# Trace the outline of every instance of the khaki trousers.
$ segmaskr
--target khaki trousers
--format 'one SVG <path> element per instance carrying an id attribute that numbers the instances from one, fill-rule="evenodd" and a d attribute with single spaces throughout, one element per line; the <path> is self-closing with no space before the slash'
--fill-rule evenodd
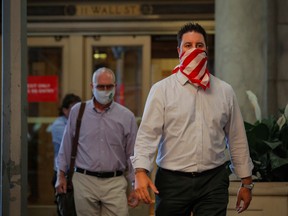
<path id="1" fill-rule="evenodd" d="M 128 216 L 128 210 L 126 190 L 127 186 L 127 182 L 124 176 L 113 177 L 109 178 L 100 178 L 79 173 L 75 172 L 72 180 L 74 188 L 74 196 L 77 215 L 82 216 Z"/>

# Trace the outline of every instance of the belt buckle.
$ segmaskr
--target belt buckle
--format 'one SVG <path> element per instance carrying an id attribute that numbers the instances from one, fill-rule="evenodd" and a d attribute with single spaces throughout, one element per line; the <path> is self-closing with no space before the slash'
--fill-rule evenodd
<path id="1" fill-rule="evenodd" d="M 198 173 L 196 172 L 191 172 L 192 177 L 196 177 Z"/>
<path id="2" fill-rule="evenodd" d="M 117 171 L 114 171 L 114 173 L 113 177 L 116 177 L 117 175 Z"/>

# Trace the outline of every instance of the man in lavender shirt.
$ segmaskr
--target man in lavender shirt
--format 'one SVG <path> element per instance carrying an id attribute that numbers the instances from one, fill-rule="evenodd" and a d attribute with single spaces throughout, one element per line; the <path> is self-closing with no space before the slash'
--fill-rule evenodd
<path id="1" fill-rule="evenodd" d="M 93 94 L 93 99 L 86 101 L 86 107 L 82 118 L 75 165 L 75 171 L 72 179 L 74 190 L 75 203 L 77 214 L 82 216 L 87 215 L 107 215 L 128 216 L 128 207 L 127 202 L 132 208 L 138 204 L 138 200 L 133 190 L 126 200 L 127 182 L 133 182 L 134 175 L 129 156 L 133 155 L 134 146 L 137 130 L 136 120 L 134 114 L 129 110 L 123 106 L 113 101 L 115 90 L 115 76 L 112 70 L 104 67 L 97 70 L 93 74 L 91 86 Z M 57 160 L 57 165 L 58 171 L 57 176 L 56 189 L 57 193 L 66 193 L 67 185 L 65 177 L 65 171 L 69 165 L 72 145 L 72 141 L 76 126 L 76 120 L 80 106 L 80 102 L 71 109 L 69 119 L 64 134 Z"/>

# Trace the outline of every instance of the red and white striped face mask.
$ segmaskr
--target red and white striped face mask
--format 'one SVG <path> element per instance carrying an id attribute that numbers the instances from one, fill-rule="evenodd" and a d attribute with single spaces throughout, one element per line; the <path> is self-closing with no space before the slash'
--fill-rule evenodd
<path id="1" fill-rule="evenodd" d="M 205 51 L 196 48 L 192 48 L 181 54 L 179 58 L 180 58 L 180 64 L 176 66 L 172 72 L 172 73 L 176 73 L 180 70 L 191 82 L 193 84 L 202 87 L 205 91 L 210 85 L 209 80 L 210 80 L 209 76 L 209 72 L 207 68 L 207 55 Z"/>

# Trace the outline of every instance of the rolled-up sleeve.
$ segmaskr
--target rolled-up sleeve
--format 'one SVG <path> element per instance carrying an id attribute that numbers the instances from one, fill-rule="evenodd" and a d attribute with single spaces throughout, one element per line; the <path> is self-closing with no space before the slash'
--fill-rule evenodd
<path id="1" fill-rule="evenodd" d="M 246 133 L 243 120 L 238 103 L 237 102 L 235 94 L 233 92 L 231 107 L 230 118 L 228 123 L 225 127 L 226 136 L 227 136 L 229 150 L 231 158 L 231 171 L 235 173 L 238 177 L 242 178 L 247 177 L 252 175 L 253 164 L 250 156 Z"/>
<path id="2" fill-rule="evenodd" d="M 71 153 L 73 143 L 73 139 L 75 128 L 76 120 L 78 113 L 80 105 L 80 104 L 73 106 L 70 112 L 66 127 L 65 128 L 63 136 L 58 155 L 56 160 L 57 170 L 60 170 L 66 172 L 69 167 L 70 163 Z"/>
<path id="3" fill-rule="evenodd" d="M 146 102 L 142 120 L 138 131 L 135 146 L 134 154 L 131 158 L 132 163 L 134 168 L 143 168 L 149 171 L 152 171 L 156 151 L 162 135 L 163 119 L 163 102 L 159 96 L 163 94 L 157 92 L 161 90 L 155 84 L 150 91 Z"/>

